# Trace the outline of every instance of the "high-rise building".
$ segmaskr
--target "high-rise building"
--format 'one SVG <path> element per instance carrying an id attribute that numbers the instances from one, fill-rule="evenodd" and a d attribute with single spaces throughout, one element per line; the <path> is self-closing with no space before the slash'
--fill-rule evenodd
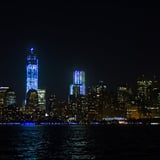
<path id="1" fill-rule="evenodd" d="M 46 90 L 44 89 L 38 89 L 38 107 L 40 111 L 47 109 L 46 108 L 46 96 L 45 98 L 46 94 Z"/>
<path id="2" fill-rule="evenodd" d="M 0 119 L 2 114 L 3 114 L 3 110 L 6 104 L 6 94 L 9 89 L 9 87 L 0 87 Z"/>
<path id="3" fill-rule="evenodd" d="M 0 87 L 0 114 L 0 118 L 2 118 L 1 116 L 4 115 L 6 115 L 6 110 L 7 112 L 9 106 L 10 107 L 13 109 L 16 104 L 16 93 L 13 91 L 8 87 Z"/>
<path id="4" fill-rule="evenodd" d="M 117 99 L 118 103 L 123 103 L 130 102 L 132 100 L 132 96 L 133 96 L 132 90 L 129 86 L 125 85 L 120 85 L 122 86 L 118 86 L 117 91 Z"/>
<path id="5" fill-rule="evenodd" d="M 27 92 L 26 99 L 26 109 L 27 113 L 32 113 L 37 110 L 38 104 L 38 94 L 37 90 L 31 89 Z"/>
<path id="6" fill-rule="evenodd" d="M 74 119 L 78 121 L 81 120 L 84 115 L 84 113 L 86 109 L 86 97 L 85 99 L 86 94 L 85 79 L 85 73 L 84 71 L 76 70 L 73 73 L 73 82 L 70 86 L 70 94 L 69 99 L 70 109 L 72 117 L 74 117 Z"/>
<path id="7" fill-rule="evenodd" d="M 6 97 L 6 106 L 15 105 L 16 103 L 16 93 L 13 91 L 11 90 L 7 92 Z"/>
<path id="8" fill-rule="evenodd" d="M 9 90 L 9 87 L 0 87 L 0 108 L 5 106 L 6 104 L 6 95 Z"/>
<path id="9" fill-rule="evenodd" d="M 145 117 L 159 118 L 160 116 L 160 108 L 158 100 L 159 100 L 159 82 L 157 78 L 157 77 L 154 76 L 153 78 L 149 79 L 145 77 L 144 78 L 144 74 L 142 77 L 141 76 L 137 82 L 137 98 L 136 96 L 137 103 L 140 107 L 140 109 L 144 116 Z"/>
<path id="10" fill-rule="evenodd" d="M 73 84 L 71 84 L 70 89 L 70 95 L 76 95 L 74 96 L 81 95 L 85 95 L 86 94 L 85 83 L 85 72 L 83 71 L 79 71 L 77 70 L 73 72 Z"/>
<path id="11" fill-rule="evenodd" d="M 39 89 L 38 84 L 38 59 L 35 53 L 33 48 L 31 48 L 27 56 L 26 74 L 26 103 L 25 101 L 26 108 L 25 108 L 28 113 L 31 113 L 35 111 L 39 110 L 41 111 L 46 109 L 46 93 L 45 89 Z"/>
<path id="12" fill-rule="evenodd" d="M 31 48 L 27 56 L 27 60 L 26 71 L 26 95 L 27 93 L 30 89 L 38 90 L 38 60 L 33 48 Z"/>
<path id="13" fill-rule="evenodd" d="M 151 95 L 152 81 L 150 80 L 140 80 L 138 81 L 137 82 L 138 87 L 137 90 L 137 95 L 138 99 L 140 99 L 142 101 L 146 101 L 151 99 Z"/>

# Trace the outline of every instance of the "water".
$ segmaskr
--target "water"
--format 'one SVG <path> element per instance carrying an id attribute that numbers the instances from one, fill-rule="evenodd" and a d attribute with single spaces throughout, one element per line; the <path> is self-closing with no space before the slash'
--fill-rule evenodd
<path id="1" fill-rule="evenodd" d="M 159 159 L 160 153 L 160 126 L 115 126 L 91 125 L 87 126 L 81 125 L 57 125 L 49 126 L 45 125 L 35 126 L 24 126 L 18 125 L 14 126 L 6 125 L 0 125 L 0 160 L 53 160 L 55 159 L 70 160 L 83 159 L 81 160 L 94 159 L 99 159 L 108 160 L 112 159 L 135 160 L 144 160 Z"/>

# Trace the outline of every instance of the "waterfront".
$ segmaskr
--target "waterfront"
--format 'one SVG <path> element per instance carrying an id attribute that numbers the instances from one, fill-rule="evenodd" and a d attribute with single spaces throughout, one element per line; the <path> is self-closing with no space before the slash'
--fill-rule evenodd
<path id="1" fill-rule="evenodd" d="M 0 125 L 0 159 L 5 160 L 13 160 L 17 159 L 26 160 L 37 160 L 70 159 L 74 160 L 75 159 L 136 159 L 159 159 L 160 141 L 159 137 L 160 133 L 160 126 L 156 126 L 122 125 L 112 125 L 108 126 L 104 125 L 52 125 L 21 126 L 23 125 Z"/>

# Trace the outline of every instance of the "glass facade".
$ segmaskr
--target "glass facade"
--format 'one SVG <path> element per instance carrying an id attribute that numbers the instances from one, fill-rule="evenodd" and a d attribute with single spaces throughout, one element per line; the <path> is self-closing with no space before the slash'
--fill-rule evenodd
<path id="1" fill-rule="evenodd" d="M 38 60 L 35 53 L 34 52 L 33 48 L 31 48 L 29 54 L 28 53 L 27 58 L 26 73 L 26 93 L 31 89 L 37 90 L 38 88 Z"/>
<path id="2" fill-rule="evenodd" d="M 83 71 L 79 71 L 77 70 L 73 72 L 73 83 L 70 87 L 70 95 L 85 95 L 85 89 L 86 91 L 85 86 L 85 72 Z"/>
<path id="3" fill-rule="evenodd" d="M 77 71 L 77 70 L 73 72 L 73 84 L 80 85 L 85 84 L 85 72 L 83 71 Z"/>
<path id="4" fill-rule="evenodd" d="M 46 105 L 46 101 L 45 97 L 46 93 L 46 90 L 42 89 L 38 89 L 38 104 L 40 105 L 44 105 L 45 106 Z"/>

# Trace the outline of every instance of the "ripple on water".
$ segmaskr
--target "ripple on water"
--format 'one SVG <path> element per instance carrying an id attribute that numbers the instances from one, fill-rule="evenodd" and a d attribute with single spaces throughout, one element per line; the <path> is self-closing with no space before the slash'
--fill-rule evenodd
<path id="1" fill-rule="evenodd" d="M 0 126 L 0 160 L 13 160 L 17 159 L 24 160 L 50 160 L 57 159 L 68 160 L 72 159 L 73 160 L 80 159 L 84 160 L 91 159 L 122 159 L 126 160 L 131 159 L 143 159 L 147 160 L 152 159 L 159 159 L 160 141 L 159 135 L 160 135 L 160 127 L 146 127 L 142 128 L 138 127 L 116 127 L 98 126 L 64 125 L 60 125 L 58 126 L 6 126 L 4 127 Z"/>

